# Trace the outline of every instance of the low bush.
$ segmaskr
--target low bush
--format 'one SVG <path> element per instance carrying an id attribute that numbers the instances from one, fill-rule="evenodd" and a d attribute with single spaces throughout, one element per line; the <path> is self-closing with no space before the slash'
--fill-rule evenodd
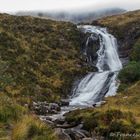
<path id="1" fill-rule="evenodd" d="M 126 67 L 125 65 L 124 69 L 122 69 L 119 75 L 119 79 L 120 79 L 122 83 L 129 84 L 137 81 L 140 80 L 140 62 L 137 62 L 134 61 L 130 62 Z"/>

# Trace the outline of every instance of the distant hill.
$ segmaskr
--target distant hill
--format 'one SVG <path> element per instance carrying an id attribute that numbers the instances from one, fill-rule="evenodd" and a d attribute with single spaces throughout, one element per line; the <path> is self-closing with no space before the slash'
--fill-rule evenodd
<path id="1" fill-rule="evenodd" d="M 94 8 L 92 11 L 86 12 L 88 11 L 76 12 L 77 13 L 73 12 L 74 13 L 68 12 L 62 12 L 64 11 L 56 12 L 49 12 L 35 11 L 21 12 L 23 11 L 16 13 L 16 15 L 23 16 L 28 15 L 38 17 L 48 18 L 51 19 L 65 21 L 70 21 L 75 23 L 86 22 L 90 22 L 97 19 L 108 16 L 114 15 L 121 14 L 125 12 L 126 12 L 126 10 L 118 8 L 109 8 L 111 9 L 106 9 L 94 11 Z"/>

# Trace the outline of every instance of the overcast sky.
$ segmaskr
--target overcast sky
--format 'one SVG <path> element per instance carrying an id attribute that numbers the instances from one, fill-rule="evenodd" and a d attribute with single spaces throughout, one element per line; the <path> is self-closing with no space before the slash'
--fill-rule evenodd
<path id="1" fill-rule="evenodd" d="M 106 8 L 110 7 L 110 8 L 114 7 L 118 7 L 123 8 L 127 10 L 131 10 L 140 9 L 140 0 L 0 0 L 0 12 L 11 12 L 24 11 L 29 10 L 27 11 L 34 10 L 41 10 L 45 11 L 50 10 L 64 10 L 73 11 L 77 10 L 77 11 L 82 9 L 86 10 L 85 9 L 89 10 L 90 9 L 98 10 L 99 9 Z"/>

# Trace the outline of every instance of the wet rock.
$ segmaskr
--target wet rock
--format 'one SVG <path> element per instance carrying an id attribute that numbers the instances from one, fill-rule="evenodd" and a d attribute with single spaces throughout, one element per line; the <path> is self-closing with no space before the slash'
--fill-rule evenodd
<path id="1" fill-rule="evenodd" d="M 96 104 L 91 105 L 94 107 L 96 107 Z"/>
<path id="2" fill-rule="evenodd" d="M 45 120 L 52 121 L 52 118 L 48 116 L 45 116 Z"/>
<path id="3" fill-rule="evenodd" d="M 64 99 L 62 99 L 60 103 L 60 106 L 69 106 L 69 101 Z"/>
<path id="4" fill-rule="evenodd" d="M 86 48 L 87 46 L 86 51 L 87 57 L 87 61 L 90 62 L 96 61 L 98 56 L 97 53 L 96 53 L 99 48 L 99 37 L 95 34 L 91 35 L 88 39 L 87 45 Z"/>

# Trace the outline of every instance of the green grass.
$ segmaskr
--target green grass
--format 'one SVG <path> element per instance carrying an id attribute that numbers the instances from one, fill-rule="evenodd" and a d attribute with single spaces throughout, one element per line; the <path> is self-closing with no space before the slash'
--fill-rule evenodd
<path id="1" fill-rule="evenodd" d="M 14 100 L 15 99 L 12 99 L 2 93 L 0 93 L 0 122 L 9 123 L 9 121 L 13 120 L 14 121 L 18 120 L 21 116 L 27 112 L 27 109 L 17 104 Z"/>

